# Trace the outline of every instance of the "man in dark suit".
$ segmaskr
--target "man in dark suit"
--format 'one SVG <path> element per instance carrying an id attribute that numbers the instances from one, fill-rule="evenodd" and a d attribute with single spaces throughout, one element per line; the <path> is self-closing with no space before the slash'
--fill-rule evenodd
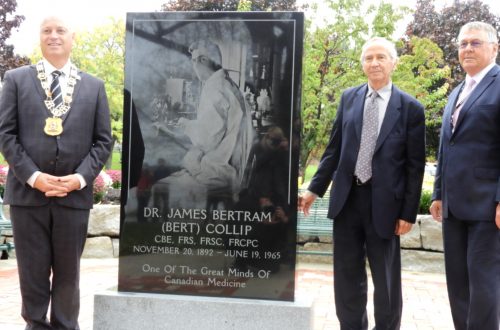
<path id="1" fill-rule="evenodd" d="M 40 43 L 43 59 L 35 65 L 21 67 L 6 73 L 0 103 L 0 149 L 9 165 L 4 201 L 10 206 L 22 296 L 22 315 L 27 324 L 26 329 L 78 329 L 80 259 L 86 239 L 89 211 L 93 204 L 93 182 L 109 155 L 111 146 L 110 118 L 108 104 L 103 82 L 78 70 L 69 60 L 74 34 L 63 20 L 50 16 L 42 22 L 40 29 Z M 50 320 L 46 316 L 50 304 Z"/>
<path id="2" fill-rule="evenodd" d="M 497 32 L 491 25 L 480 22 L 472 22 L 463 26 L 458 37 L 459 50 L 458 54 L 460 63 L 466 74 L 466 79 L 453 90 L 444 111 L 433 200 L 430 209 L 431 213 L 436 220 L 443 221 L 443 233 L 448 293 L 455 329 L 469 329 L 496 330 L 500 329 L 500 153 L 500 68 L 495 62 L 498 50 Z"/>
<path id="3" fill-rule="evenodd" d="M 375 291 L 374 296 L 376 329 L 400 329 L 402 303 L 399 235 L 408 233 L 416 219 L 425 164 L 425 125 L 423 107 L 419 102 L 393 85 L 390 78 L 398 59 L 394 44 L 383 38 L 373 38 L 363 46 L 361 60 L 364 72 L 368 79 L 368 83 L 346 90 L 342 95 L 330 140 L 307 192 L 299 198 L 299 207 L 307 215 L 311 205 L 317 196 L 322 196 L 333 180 L 328 217 L 334 219 L 334 281 L 336 310 L 342 329 L 367 329 L 368 325 L 366 308 L 367 298 L 367 277 L 365 265 L 367 256 L 370 265 Z"/>

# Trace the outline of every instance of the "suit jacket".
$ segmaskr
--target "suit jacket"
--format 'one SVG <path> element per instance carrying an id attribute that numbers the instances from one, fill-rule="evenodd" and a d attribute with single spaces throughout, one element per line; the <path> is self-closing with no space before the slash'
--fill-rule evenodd
<path id="1" fill-rule="evenodd" d="M 375 229 L 382 238 L 391 238 L 394 234 L 396 220 L 401 218 L 414 224 L 418 210 L 425 163 L 425 121 L 423 107 L 417 100 L 393 86 L 392 92 L 376 144 L 372 162 L 372 216 Z M 322 197 L 333 179 L 328 217 L 334 219 L 344 207 L 353 183 L 354 172 L 360 145 L 365 97 L 368 90 L 367 83 L 344 91 L 342 95 L 329 143 L 323 155 L 317 171 L 308 189 Z"/>
<path id="2" fill-rule="evenodd" d="M 455 88 L 450 95 L 444 111 L 433 199 L 442 201 L 443 218 L 447 218 L 449 210 L 458 218 L 466 220 L 494 221 L 496 205 L 500 198 L 500 67 L 496 64 L 485 76 L 471 93 L 460 112 L 455 129 L 452 133 L 451 117 L 464 82 Z"/>
<path id="3" fill-rule="evenodd" d="M 70 110 L 63 118 L 63 133 L 56 137 L 44 134 L 45 119 L 52 116 L 44 104 L 45 93 L 38 78 L 35 65 L 22 67 L 6 72 L 0 102 L 0 150 L 9 164 L 9 170 L 4 198 L 6 204 L 21 206 L 43 206 L 51 201 L 43 193 L 29 186 L 26 182 L 36 170 L 53 175 L 60 176 L 78 173 L 86 179 L 87 186 L 80 190 L 71 192 L 64 198 L 53 197 L 57 203 L 68 207 L 86 209 L 93 208 L 93 181 L 99 173 L 109 155 L 112 141 L 110 126 L 110 117 L 108 104 L 103 82 L 79 70 Z"/>

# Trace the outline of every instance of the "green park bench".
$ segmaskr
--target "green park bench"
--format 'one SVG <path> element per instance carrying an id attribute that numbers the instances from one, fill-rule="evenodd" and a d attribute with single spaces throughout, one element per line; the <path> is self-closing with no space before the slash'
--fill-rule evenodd
<path id="1" fill-rule="evenodd" d="M 11 233 L 12 229 L 12 225 L 10 220 L 6 218 L 3 212 L 3 201 L 0 196 L 0 239 L 7 235 L 3 235 L 9 233 Z M 0 253 L 2 258 L 4 258 L 6 253 L 7 253 L 14 249 L 14 243 L 6 242 L 5 243 L 3 239 L 0 242 Z"/>
<path id="2" fill-rule="evenodd" d="M 330 194 L 328 190 L 322 198 L 317 198 L 310 209 L 309 215 L 306 217 L 302 212 L 298 212 L 297 217 L 297 232 L 298 236 L 304 236 L 313 238 L 326 237 L 332 238 L 333 232 L 333 220 L 328 218 L 327 217 Z M 298 250 L 298 253 L 302 254 L 319 255 L 331 255 L 331 251 L 310 251 Z M 299 190 L 299 194 L 303 193 L 303 190 Z"/>

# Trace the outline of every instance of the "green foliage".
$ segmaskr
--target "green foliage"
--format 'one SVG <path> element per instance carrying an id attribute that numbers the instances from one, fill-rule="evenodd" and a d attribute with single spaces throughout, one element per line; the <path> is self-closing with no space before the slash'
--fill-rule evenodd
<path id="1" fill-rule="evenodd" d="M 419 207 L 418 214 L 429 214 L 429 209 L 432 202 L 432 192 L 428 190 L 422 190 L 422 194 L 421 194 Z"/>
<path id="2" fill-rule="evenodd" d="M 295 0 L 216 0 L 212 1 L 202 0 L 169 0 L 161 6 L 163 11 L 283 11 L 290 10 L 292 11 L 297 9 L 296 2 Z"/>
<path id="3" fill-rule="evenodd" d="M 109 23 L 97 27 L 92 30 L 78 34 L 72 53 L 72 60 L 77 67 L 104 80 L 110 109 L 113 138 L 120 142 L 122 139 L 122 130 L 124 71 L 125 31 L 125 24 L 122 20 L 110 19 Z"/>
<path id="4" fill-rule="evenodd" d="M 251 10 L 252 2 L 253 1 L 247 0 L 240 0 L 238 6 L 237 10 L 240 11 L 249 11 Z"/>
<path id="5" fill-rule="evenodd" d="M 168 0 L 162 7 L 163 11 L 234 11 L 238 9 L 239 0 L 228 0 L 230 1 L 222 0 L 209 1 L 203 0 Z"/>
<path id="6" fill-rule="evenodd" d="M 328 141 L 329 134 L 332 127 L 332 121 L 335 116 L 341 92 L 352 84 L 352 80 L 359 80 L 360 70 L 359 64 L 356 58 L 356 52 L 351 45 L 358 46 L 361 33 L 366 32 L 368 27 L 364 22 L 360 9 L 360 1 L 329 1 L 328 3 L 333 12 L 333 17 L 329 17 L 329 21 L 321 27 L 314 28 L 311 21 L 306 22 L 306 28 L 304 47 L 302 105 L 302 113 L 301 168 L 306 168 L 310 159 L 319 155 Z"/>
<path id="7" fill-rule="evenodd" d="M 300 163 L 301 170 L 306 168 L 310 160 L 318 158 L 328 142 L 333 122 L 340 99 L 341 93 L 347 88 L 366 82 L 360 63 L 361 48 L 365 41 L 372 36 L 381 36 L 389 38 L 394 31 L 396 22 L 402 18 L 407 9 L 402 7 L 395 8 L 389 4 L 382 2 L 377 6 L 371 6 L 366 10 L 362 9 L 363 0 L 328 0 L 326 2 L 330 8 L 332 13 L 324 24 L 320 23 L 318 27 L 312 25 L 312 21 L 306 22 L 306 31 L 304 45 L 302 108 L 303 127 L 302 131 Z M 367 17 L 373 18 L 370 25 L 367 21 Z"/>
<path id="8" fill-rule="evenodd" d="M 104 192 L 97 192 L 93 194 L 93 200 L 94 204 L 99 204 L 103 200 L 105 195 Z"/>
<path id="9" fill-rule="evenodd" d="M 403 90 L 414 96 L 424 105 L 426 120 L 426 131 L 427 155 L 430 157 L 435 157 L 439 143 L 439 131 L 441 124 L 442 112 L 446 104 L 448 92 L 450 87 L 449 83 L 451 71 L 444 61 L 442 50 L 434 43 L 430 40 L 425 38 L 412 37 L 405 45 L 406 49 L 400 57 L 399 65 L 393 75 L 393 82 Z"/>
<path id="10" fill-rule="evenodd" d="M 369 12 L 374 12 L 374 18 L 372 24 L 372 36 L 376 36 L 387 37 L 389 40 L 394 33 L 396 29 L 396 23 L 402 19 L 410 12 L 409 8 L 403 6 L 395 8 L 392 4 L 381 1 L 377 7 L 373 5 L 370 7 Z"/>
<path id="11" fill-rule="evenodd" d="M 413 19 L 408 25 L 406 33 L 407 37 L 417 36 L 423 38 L 429 38 L 439 46 L 443 51 L 445 62 L 451 67 L 451 72 L 450 87 L 453 88 L 464 78 L 464 74 L 459 64 L 458 57 L 458 49 L 456 43 L 456 39 L 460 29 L 465 23 L 472 21 L 481 21 L 492 24 L 498 30 L 500 30 L 500 18 L 493 13 L 488 5 L 479 0 L 457 1 L 451 1 L 451 5 L 447 6 L 440 10 L 436 10 L 434 4 L 435 0 L 418 0 Z M 500 55 L 496 59 L 500 60 Z"/>
<path id="12" fill-rule="evenodd" d="M 110 167 L 106 167 L 107 169 L 116 170 L 121 170 L 121 152 L 115 150 L 112 152 L 111 161 L 112 159 L 111 165 Z"/>
<path id="13" fill-rule="evenodd" d="M 312 165 L 312 164 L 306 167 L 304 178 L 304 182 L 308 182 L 311 181 L 312 178 L 316 172 L 318 167 L 317 165 Z"/>

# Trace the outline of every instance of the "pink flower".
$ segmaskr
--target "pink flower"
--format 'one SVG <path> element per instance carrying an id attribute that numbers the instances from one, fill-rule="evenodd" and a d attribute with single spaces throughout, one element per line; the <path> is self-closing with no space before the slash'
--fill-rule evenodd
<path id="1" fill-rule="evenodd" d="M 102 193 L 103 194 L 106 192 L 107 188 L 107 186 L 105 182 L 103 177 L 100 175 L 98 175 L 93 184 L 93 192 L 94 194 L 98 193 Z"/>
<path id="2" fill-rule="evenodd" d="M 5 185 L 8 172 L 9 168 L 7 165 L 0 165 L 0 186 L 4 186 Z"/>
<path id="3" fill-rule="evenodd" d="M 111 184 L 113 188 L 120 188 L 121 186 L 121 171 L 119 170 L 106 170 L 106 174 L 108 174 L 112 181 L 112 184 Z"/>

